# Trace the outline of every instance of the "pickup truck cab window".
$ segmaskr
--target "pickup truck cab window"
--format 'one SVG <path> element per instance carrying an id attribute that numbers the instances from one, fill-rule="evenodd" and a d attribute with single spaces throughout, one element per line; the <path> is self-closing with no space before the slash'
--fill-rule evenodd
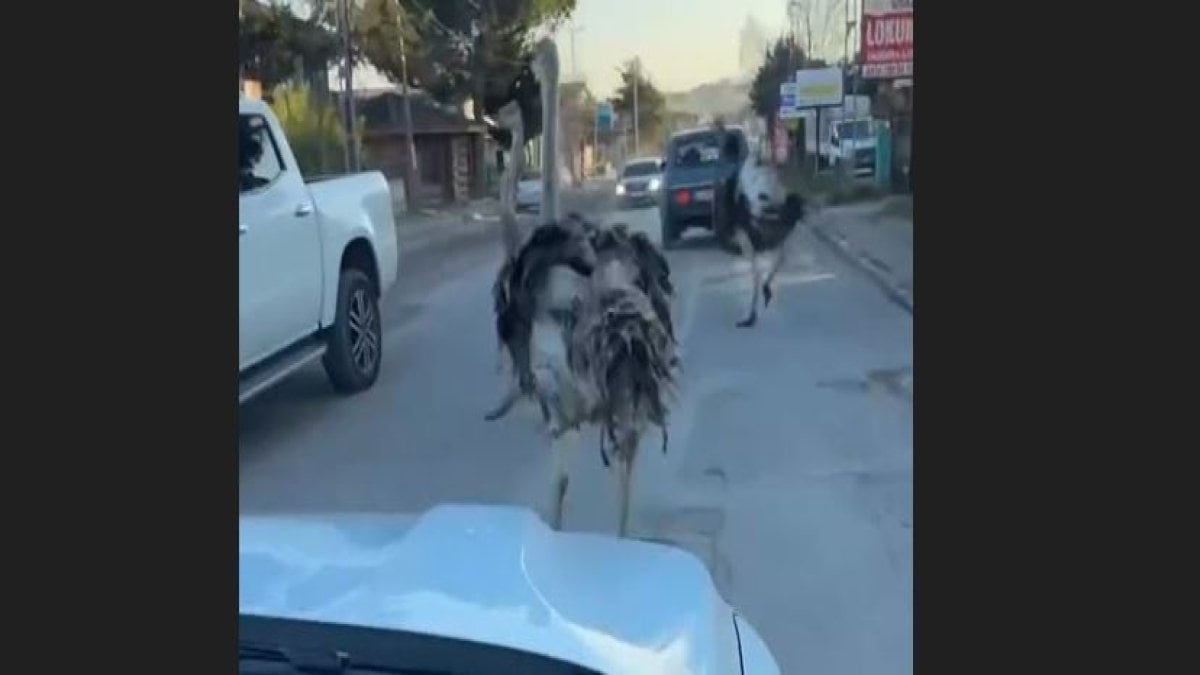
<path id="1" fill-rule="evenodd" d="M 275 181 L 284 171 L 284 163 L 278 147 L 266 121 L 261 115 L 239 115 L 238 151 L 239 155 L 239 192 L 243 193 L 264 187 Z"/>

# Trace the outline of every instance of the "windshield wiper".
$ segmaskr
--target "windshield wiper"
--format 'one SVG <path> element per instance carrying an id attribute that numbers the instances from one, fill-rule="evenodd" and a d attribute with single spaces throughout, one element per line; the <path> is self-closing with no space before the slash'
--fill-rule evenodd
<path id="1" fill-rule="evenodd" d="M 286 664 L 299 673 L 307 673 L 341 675 L 345 673 L 384 673 L 403 675 L 446 675 L 439 671 L 418 670 L 357 663 L 352 663 L 350 656 L 344 652 L 329 650 L 297 650 L 239 642 L 239 661 L 253 661 L 282 664 Z"/>
<path id="2" fill-rule="evenodd" d="M 345 672 L 349 664 L 349 657 L 346 653 L 329 650 L 294 650 L 278 647 L 239 642 L 239 661 L 250 660 L 290 664 L 297 672 L 310 673 L 330 673 L 338 675 Z"/>

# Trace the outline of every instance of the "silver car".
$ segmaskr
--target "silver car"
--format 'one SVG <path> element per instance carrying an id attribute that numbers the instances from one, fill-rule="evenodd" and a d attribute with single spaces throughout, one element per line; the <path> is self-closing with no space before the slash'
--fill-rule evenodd
<path id="1" fill-rule="evenodd" d="M 619 176 L 615 191 L 620 208 L 628 208 L 652 206 L 658 203 L 662 180 L 663 161 L 660 157 L 634 159 L 626 163 Z"/>

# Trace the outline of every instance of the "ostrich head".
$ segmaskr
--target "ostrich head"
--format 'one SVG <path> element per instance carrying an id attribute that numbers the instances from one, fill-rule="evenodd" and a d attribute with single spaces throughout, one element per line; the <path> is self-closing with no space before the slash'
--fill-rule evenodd
<path id="1" fill-rule="evenodd" d="M 542 125 L 543 133 L 542 162 L 542 222 L 552 223 L 559 221 L 558 196 L 558 165 L 557 158 L 559 103 L 559 62 L 557 48 L 553 40 L 549 38 L 544 38 L 535 45 L 530 67 L 539 84 L 541 96 Z"/>

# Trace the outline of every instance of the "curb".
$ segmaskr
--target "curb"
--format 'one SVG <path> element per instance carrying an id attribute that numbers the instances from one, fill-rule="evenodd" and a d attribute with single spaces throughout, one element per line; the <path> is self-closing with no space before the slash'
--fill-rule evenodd
<path id="1" fill-rule="evenodd" d="M 814 234 L 845 261 L 864 272 L 885 294 L 888 298 L 911 315 L 913 314 L 913 301 L 909 292 L 896 284 L 884 270 L 887 266 L 868 254 L 855 250 L 846 238 L 839 233 L 831 233 L 819 226 L 812 227 Z"/>

